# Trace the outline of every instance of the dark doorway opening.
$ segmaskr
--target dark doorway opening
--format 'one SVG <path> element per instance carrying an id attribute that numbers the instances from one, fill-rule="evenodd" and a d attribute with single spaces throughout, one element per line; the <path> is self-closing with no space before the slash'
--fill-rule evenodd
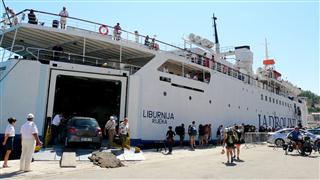
<path id="1" fill-rule="evenodd" d="M 74 76 L 58 75 L 56 82 L 54 105 L 53 111 L 55 115 L 56 114 L 61 112 L 65 114 L 66 117 L 79 116 L 90 117 L 95 118 L 98 122 L 101 128 L 104 127 L 106 122 L 109 118 L 109 116 L 113 115 L 119 117 L 120 113 L 121 91 L 121 81 L 117 80 L 98 79 L 83 77 Z"/>

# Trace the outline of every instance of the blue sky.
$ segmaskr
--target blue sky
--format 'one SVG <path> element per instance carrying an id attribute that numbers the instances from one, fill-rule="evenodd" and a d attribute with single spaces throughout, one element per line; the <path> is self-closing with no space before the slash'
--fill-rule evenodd
<path id="1" fill-rule="evenodd" d="M 61 10 L 62 6 L 66 6 L 70 16 L 90 20 L 107 24 L 112 26 L 120 21 L 122 28 L 131 31 L 137 30 L 142 34 L 157 35 L 157 39 L 170 43 L 182 45 L 182 36 L 186 35 L 192 32 L 208 39 L 212 39 L 212 24 L 211 17 L 213 12 L 218 18 L 218 32 L 221 47 L 230 46 L 250 45 L 254 55 L 254 70 L 261 65 L 265 55 L 264 46 L 264 39 L 267 38 L 269 43 L 269 56 L 275 58 L 276 62 L 276 69 L 283 74 L 283 79 L 287 79 L 305 90 L 310 90 L 320 96 L 319 85 L 319 1 L 219 1 L 211 2 L 207 0 L 201 1 L 165 1 L 159 0 L 156 2 L 152 1 L 148 2 L 143 0 L 139 1 L 88 1 L 81 0 L 67 1 L 54 1 L 44 0 L 40 1 L 16 0 L 6 0 L 6 5 L 18 12 L 24 9 L 31 8 L 39 10 L 57 13 Z"/>

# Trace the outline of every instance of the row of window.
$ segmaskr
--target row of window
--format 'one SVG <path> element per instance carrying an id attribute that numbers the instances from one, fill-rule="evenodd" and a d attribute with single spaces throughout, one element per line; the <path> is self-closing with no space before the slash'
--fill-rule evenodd
<path id="1" fill-rule="evenodd" d="M 279 104 L 280 105 L 291 108 L 292 106 L 293 105 L 284 101 L 279 100 L 274 98 L 269 97 L 265 95 L 265 97 L 262 93 L 261 95 L 261 100 L 264 100 L 268 102 L 269 101 L 271 103 Z"/>

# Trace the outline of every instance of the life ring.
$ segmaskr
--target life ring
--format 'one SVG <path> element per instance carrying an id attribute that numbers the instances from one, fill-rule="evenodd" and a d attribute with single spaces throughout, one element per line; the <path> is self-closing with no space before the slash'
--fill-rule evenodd
<path id="1" fill-rule="evenodd" d="M 103 35 L 107 35 L 109 31 L 106 25 L 101 25 L 99 28 L 99 33 Z"/>

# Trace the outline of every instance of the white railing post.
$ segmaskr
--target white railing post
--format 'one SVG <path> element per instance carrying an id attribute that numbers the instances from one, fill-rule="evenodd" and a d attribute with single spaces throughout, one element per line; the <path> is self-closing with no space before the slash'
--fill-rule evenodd
<path id="1" fill-rule="evenodd" d="M 14 36 L 11 47 L 9 58 L 10 58 L 13 53 L 13 49 L 16 38 L 17 33 L 18 29 L 16 29 L 14 35 Z"/>
<path id="2" fill-rule="evenodd" d="M 83 64 L 85 62 L 85 58 L 86 46 L 86 38 L 84 38 L 83 41 Z"/>

